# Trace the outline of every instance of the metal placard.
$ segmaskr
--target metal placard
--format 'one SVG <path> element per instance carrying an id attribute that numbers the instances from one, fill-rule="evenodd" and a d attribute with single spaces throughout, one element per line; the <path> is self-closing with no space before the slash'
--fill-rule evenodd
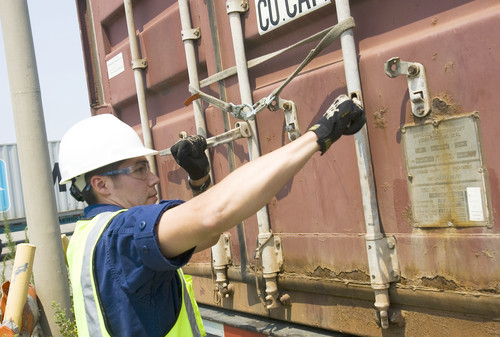
<path id="1" fill-rule="evenodd" d="M 478 124 L 479 119 L 475 115 L 439 121 L 439 123 L 407 126 L 402 127 L 402 137 L 412 212 L 413 226 L 418 227 L 459 227 L 488 226 L 492 225 L 489 196 L 481 146 Z"/>

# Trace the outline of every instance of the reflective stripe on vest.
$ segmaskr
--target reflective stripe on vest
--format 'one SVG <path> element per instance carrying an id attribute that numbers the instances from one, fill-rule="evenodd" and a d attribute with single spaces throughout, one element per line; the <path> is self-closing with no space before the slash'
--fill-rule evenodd
<path id="1" fill-rule="evenodd" d="M 87 286 L 83 286 L 82 290 L 88 331 L 90 336 L 102 337 L 101 326 L 104 322 L 99 305 L 95 300 L 95 286 L 93 282 L 93 252 L 99 237 L 115 214 L 111 212 L 100 213 L 96 222 L 89 233 L 85 242 L 85 246 L 84 251 L 80 277 L 81 283 L 83 285 L 92 285 L 91 287 Z"/>
<path id="2" fill-rule="evenodd" d="M 182 270 L 178 269 L 177 271 L 183 287 L 182 299 L 183 303 L 177 321 L 167 335 L 168 336 L 188 336 L 188 333 L 181 323 L 182 321 L 181 316 L 186 317 L 189 323 L 193 337 L 200 337 L 206 335 L 197 304 L 194 299 L 194 294 L 192 290 L 192 281 L 190 275 L 184 275 Z"/>
<path id="3" fill-rule="evenodd" d="M 68 261 L 70 265 L 70 274 L 74 293 L 75 309 L 79 336 L 110 336 L 105 326 L 101 308 L 99 304 L 94 281 L 93 268 L 93 254 L 98 240 L 113 217 L 124 210 L 116 212 L 105 212 L 100 214 L 91 220 L 85 220 L 79 221 L 80 227 L 84 229 L 80 231 L 78 223 L 68 249 Z M 177 270 L 182 286 L 182 303 L 180 312 L 176 321 L 172 329 L 168 332 L 167 336 L 188 336 L 190 335 L 194 337 L 206 335 L 194 296 L 192 288 L 191 276 L 183 274 L 182 269 Z M 79 273 L 71 272 L 71 265 L 78 269 Z M 74 282 L 78 281 L 79 277 L 80 284 L 75 287 Z M 86 231 L 86 226 L 91 226 Z M 78 257 L 81 261 L 75 261 Z M 81 315 L 85 316 L 84 320 Z M 80 294 L 76 293 L 80 290 Z"/>

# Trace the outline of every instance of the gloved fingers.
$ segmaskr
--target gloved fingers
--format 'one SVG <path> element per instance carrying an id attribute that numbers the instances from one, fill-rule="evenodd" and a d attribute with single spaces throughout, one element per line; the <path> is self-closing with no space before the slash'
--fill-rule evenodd
<path id="1" fill-rule="evenodd" d="M 323 116 L 328 120 L 333 117 L 338 115 L 338 114 L 342 115 L 342 114 L 345 110 L 343 103 L 349 100 L 349 99 L 346 95 L 342 94 L 343 95 L 338 96 L 330 106 L 324 114 Z"/>
<path id="2" fill-rule="evenodd" d="M 190 157 L 191 155 L 191 144 L 185 139 L 184 139 L 177 141 L 171 148 L 171 152 L 176 162 L 180 165 L 185 159 Z"/>
<path id="3" fill-rule="evenodd" d="M 209 171 L 209 164 L 208 159 L 204 152 L 207 146 L 205 138 L 201 136 L 192 136 L 178 140 L 171 148 L 171 152 L 177 164 L 187 171 L 191 179 L 199 179 L 205 176 Z"/>
<path id="4" fill-rule="evenodd" d="M 197 157 L 200 157 L 206 149 L 207 148 L 207 144 L 206 140 L 203 136 L 199 135 L 194 135 L 196 136 L 191 136 L 187 138 L 187 142 L 188 140 L 192 145 L 192 150 L 193 154 Z"/>
<path id="5" fill-rule="evenodd" d="M 188 138 L 178 140 L 171 148 L 171 152 L 174 157 L 178 158 L 184 156 L 191 156 L 197 158 L 202 156 L 207 147 L 206 139 L 203 136 L 197 135 L 193 136 L 189 136 Z"/>
<path id="6" fill-rule="evenodd" d="M 356 119 L 352 120 L 350 124 L 343 132 L 344 135 L 352 135 L 356 133 L 363 127 L 366 122 L 366 118 L 364 113 L 357 117 Z"/>
<path id="7" fill-rule="evenodd" d="M 364 110 L 357 98 L 353 98 L 353 99 L 349 101 L 349 106 L 345 108 L 349 109 L 349 123 L 347 123 L 343 132 L 344 135 L 352 135 L 358 132 L 362 128 L 366 121 L 366 118 Z"/>

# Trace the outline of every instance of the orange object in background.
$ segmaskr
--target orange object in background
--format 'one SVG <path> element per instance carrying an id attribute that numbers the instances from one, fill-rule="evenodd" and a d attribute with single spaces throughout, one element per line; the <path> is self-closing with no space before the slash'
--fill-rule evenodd
<path id="1" fill-rule="evenodd" d="M 3 323 L 0 327 L 0 336 L 4 336 L 8 337 L 17 335 L 22 336 L 31 336 L 33 332 L 39 316 L 36 291 L 33 285 L 29 284 L 27 300 L 23 308 L 22 317 L 22 323 L 19 328 L 12 320 Z M 1 289 L 2 291 L 2 296 L 0 301 L 1 317 L 2 323 L 4 317 L 10 285 L 10 281 L 5 281 L 2 285 Z"/>

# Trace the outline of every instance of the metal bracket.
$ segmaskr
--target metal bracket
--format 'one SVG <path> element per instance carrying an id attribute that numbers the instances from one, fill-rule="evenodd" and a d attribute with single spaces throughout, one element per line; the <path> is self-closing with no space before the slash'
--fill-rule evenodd
<path id="1" fill-rule="evenodd" d="M 284 111 L 285 117 L 285 129 L 291 142 L 301 136 L 300 129 L 298 123 L 298 118 L 296 104 L 292 101 L 288 100 L 284 100 L 278 97 L 278 107 Z"/>
<path id="2" fill-rule="evenodd" d="M 234 287 L 229 282 L 227 278 L 227 269 L 228 265 L 232 262 L 231 250 L 230 235 L 229 233 L 222 233 L 216 245 L 212 246 L 211 250 L 212 252 L 212 263 L 214 270 L 216 278 L 215 282 L 216 282 L 218 291 L 221 298 L 229 298 L 234 292 Z"/>
<path id="3" fill-rule="evenodd" d="M 226 144 L 238 139 L 243 138 L 248 138 L 252 136 L 251 130 L 247 122 L 237 122 L 234 129 L 232 129 L 226 132 L 207 139 L 207 148 L 215 147 L 219 145 Z"/>
<path id="4" fill-rule="evenodd" d="M 221 266 L 225 267 L 232 263 L 231 249 L 230 238 L 230 233 L 223 233 L 220 237 L 218 243 L 212 247 L 212 253 L 213 257 L 212 258 L 215 270 Z"/>
<path id="5" fill-rule="evenodd" d="M 143 69 L 147 68 L 148 64 L 147 59 L 135 59 L 137 60 L 132 60 L 132 69 Z"/>
<path id="6" fill-rule="evenodd" d="M 207 148 L 211 148 L 215 147 L 219 145 L 225 144 L 241 138 L 248 138 L 252 136 L 251 130 L 247 122 L 238 122 L 235 124 L 235 128 L 228 131 L 219 135 L 214 136 L 207 139 Z M 170 148 L 159 151 L 161 152 L 158 153 L 162 156 L 171 154 Z M 180 134 L 180 138 L 187 138 L 187 133 L 183 131 Z"/>
<path id="7" fill-rule="evenodd" d="M 366 238 L 366 244 L 369 262 L 370 270 L 370 277 L 373 290 L 374 289 L 387 289 L 389 282 L 396 282 L 400 280 L 400 272 L 396 241 L 395 236 L 385 237 L 375 239 Z M 377 270 L 372 270 L 371 266 L 378 266 Z"/>
<path id="8" fill-rule="evenodd" d="M 227 13 L 240 12 L 245 12 L 249 10 L 249 7 L 248 0 L 227 0 L 226 3 Z"/>
<path id="9" fill-rule="evenodd" d="M 259 252 L 255 252 L 261 255 L 262 267 L 263 272 L 265 277 L 270 274 L 273 275 L 280 272 L 283 266 L 283 254 L 282 250 L 281 239 L 269 232 L 270 233 L 259 233 L 258 238 Z"/>
<path id="10" fill-rule="evenodd" d="M 424 117 L 431 111 L 431 104 L 429 96 L 425 70 L 424 66 L 419 63 L 402 61 L 397 57 L 393 57 L 386 62 L 384 66 L 384 70 L 387 76 L 394 78 L 400 75 L 405 75 L 407 79 L 412 110 L 413 114 L 417 117 Z"/>
<path id="11" fill-rule="evenodd" d="M 183 41 L 188 40 L 196 40 L 200 38 L 201 36 L 201 31 L 199 27 L 195 28 L 189 29 L 183 29 L 181 32 L 181 36 Z"/>

